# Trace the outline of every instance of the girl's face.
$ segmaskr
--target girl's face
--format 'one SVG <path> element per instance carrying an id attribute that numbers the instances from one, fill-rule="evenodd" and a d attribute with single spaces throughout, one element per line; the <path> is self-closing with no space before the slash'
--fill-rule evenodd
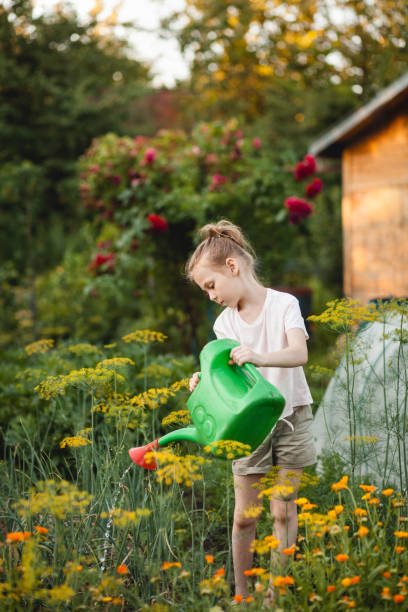
<path id="1" fill-rule="evenodd" d="M 215 266 L 209 263 L 207 258 L 203 257 L 194 268 L 193 277 L 194 282 L 204 291 L 208 294 L 209 299 L 218 303 L 222 306 L 232 308 L 236 307 L 241 296 L 240 292 L 241 286 L 239 272 L 239 263 L 237 259 L 231 257 L 227 259 L 224 266 Z"/>

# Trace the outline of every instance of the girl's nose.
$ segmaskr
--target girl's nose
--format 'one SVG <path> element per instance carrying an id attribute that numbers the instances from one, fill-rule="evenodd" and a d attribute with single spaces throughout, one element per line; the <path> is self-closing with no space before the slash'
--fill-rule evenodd
<path id="1" fill-rule="evenodd" d="M 216 298 L 216 296 L 214 292 L 210 291 L 209 294 L 209 299 L 212 301 L 217 301 Z"/>

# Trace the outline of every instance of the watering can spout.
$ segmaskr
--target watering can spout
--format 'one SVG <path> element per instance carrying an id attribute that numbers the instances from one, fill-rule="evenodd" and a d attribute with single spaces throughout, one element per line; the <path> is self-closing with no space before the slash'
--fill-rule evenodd
<path id="1" fill-rule="evenodd" d="M 202 438 L 199 433 L 195 426 L 191 425 L 186 427 L 172 431 L 159 438 L 158 442 L 159 446 L 163 446 L 170 443 L 174 441 L 185 440 L 194 442 L 199 444 L 202 443 Z"/>

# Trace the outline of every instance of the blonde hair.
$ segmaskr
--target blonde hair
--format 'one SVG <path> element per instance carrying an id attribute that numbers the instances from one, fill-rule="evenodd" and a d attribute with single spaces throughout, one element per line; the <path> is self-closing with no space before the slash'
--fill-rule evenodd
<path id="1" fill-rule="evenodd" d="M 208 256 L 211 263 L 215 266 L 223 266 L 228 257 L 241 257 L 255 278 L 256 255 L 252 247 L 243 234 L 242 229 L 225 219 L 213 224 L 208 224 L 202 227 L 199 231 L 199 235 L 202 240 L 187 262 L 185 267 L 186 275 L 189 280 L 193 280 L 193 271 L 203 256 Z"/>

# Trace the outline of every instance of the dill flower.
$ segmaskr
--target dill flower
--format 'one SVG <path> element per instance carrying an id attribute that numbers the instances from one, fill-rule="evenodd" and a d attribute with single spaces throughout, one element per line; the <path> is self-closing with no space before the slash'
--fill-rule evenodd
<path id="1" fill-rule="evenodd" d="M 184 483 L 188 486 L 191 486 L 193 481 L 198 480 L 202 480 L 202 475 L 199 471 L 202 465 L 210 461 L 201 456 L 191 455 L 178 456 L 166 447 L 157 451 L 146 453 L 147 462 L 151 456 L 159 462 L 159 467 L 155 472 L 158 482 L 164 481 L 168 486 L 173 482 L 180 484 Z"/>
<path id="2" fill-rule="evenodd" d="M 12 506 L 17 510 L 19 515 L 29 519 L 33 515 L 45 512 L 62 519 L 72 514 L 85 514 L 92 499 L 92 495 L 85 491 L 78 490 L 74 485 L 63 480 L 58 482 L 52 480 L 40 481 L 29 490 L 29 499 L 21 499 Z"/>
<path id="3" fill-rule="evenodd" d="M 162 419 L 162 425 L 177 424 L 184 425 L 192 423 L 191 416 L 189 410 L 185 409 L 181 410 L 173 411 Z"/>
<path id="4" fill-rule="evenodd" d="M 184 388 L 188 388 L 189 379 L 187 378 L 174 382 L 170 387 L 156 388 L 151 388 L 146 391 L 135 396 L 130 399 L 130 404 L 133 406 L 147 407 L 151 409 L 155 409 L 161 404 L 166 404 L 169 398 L 175 396 L 177 392 Z"/>
<path id="5" fill-rule="evenodd" d="M 165 334 L 158 332 L 146 329 L 142 330 L 137 330 L 122 337 L 122 340 L 127 343 L 134 342 L 138 342 L 145 343 L 157 341 L 162 342 L 168 338 Z"/>
<path id="6" fill-rule="evenodd" d="M 60 443 L 60 448 L 71 447 L 78 447 L 85 446 L 89 444 L 92 444 L 91 440 L 80 435 L 75 435 L 77 436 L 69 436 L 64 438 Z"/>
<path id="7" fill-rule="evenodd" d="M 110 386 L 114 381 L 121 382 L 125 380 L 123 376 L 109 369 L 100 367 L 101 368 L 83 368 L 79 370 L 74 370 L 65 375 L 53 376 L 49 376 L 33 389 L 44 399 L 49 399 L 57 397 L 59 395 L 64 395 L 68 387 L 81 388 L 91 391 L 99 390 L 106 393 Z"/>
<path id="8" fill-rule="evenodd" d="M 120 575 L 125 575 L 130 573 L 128 568 L 125 564 L 121 564 L 116 568 L 116 572 Z"/>
<path id="9" fill-rule="evenodd" d="M 106 368 L 109 369 L 109 368 L 124 367 L 130 365 L 135 365 L 135 363 L 132 359 L 124 357 L 115 357 L 113 358 L 105 359 L 100 362 L 96 363 L 96 369 Z"/>
<path id="10" fill-rule="evenodd" d="M 276 539 L 275 535 L 269 535 L 260 540 L 253 540 L 251 547 L 251 551 L 260 554 L 265 554 L 271 550 L 275 550 L 279 547 L 280 541 Z"/>
<path id="11" fill-rule="evenodd" d="M 233 459 L 237 457 L 247 456 L 251 454 L 251 446 L 234 440 L 219 440 L 213 442 L 208 445 L 204 446 L 205 452 L 209 453 L 211 452 L 217 456 L 222 456 L 228 459 Z"/>
<path id="12" fill-rule="evenodd" d="M 72 353 L 77 356 L 87 355 L 92 354 L 101 354 L 102 352 L 100 349 L 93 345 L 86 343 L 81 343 L 65 347 L 65 351 Z"/>
<path id="13" fill-rule="evenodd" d="M 349 487 L 347 485 L 348 481 L 348 477 L 349 476 L 345 475 L 336 483 L 334 483 L 331 485 L 331 489 L 336 492 L 337 492 L 341 490 L 346 489 Z"/>
<path id="14" fill-rule="evenodd" d="M 75 591 L 65 583 L 59 586 L 56 586 L 46 591 L 48 597 L 52 602 L 65 601 L 70 601 L 73 596 L 75 595 Z"/>
<path id="15" fill-rule="evenodd" d="M 53 348 L 54 344 L 54 339 L 41 339 L 28 345 L 25 348 L 26 353 L 30 356 L 36 353 L 44 353 Z"/>
<path id="16" fill-rule="evenodd" d="M 308 316 L 308 320 L 319 323 L 334 331 L 345 332 L 349 331 L 355 326 L 364 321 L 370 322 L 379 318 L 374 304 L 364 305 L 358 300 L 347 298 L 328 301 L 326 305 L 327 307 L 325 311 L 319 315 Z"/>
<path id="17" fill-rule="evenodd" d="M 148 508 L 140 509 L 135 509 L 134 511 L 130 511 L 119 508 L 114 508 L 109 511 L 109 513 L 101 513 L 101 518 L 112 517 L 113 523 L 116 526 L 122 528 L 126 528 L 139 523 L 142 518 L 150 516 L 151 512 Z"/>

